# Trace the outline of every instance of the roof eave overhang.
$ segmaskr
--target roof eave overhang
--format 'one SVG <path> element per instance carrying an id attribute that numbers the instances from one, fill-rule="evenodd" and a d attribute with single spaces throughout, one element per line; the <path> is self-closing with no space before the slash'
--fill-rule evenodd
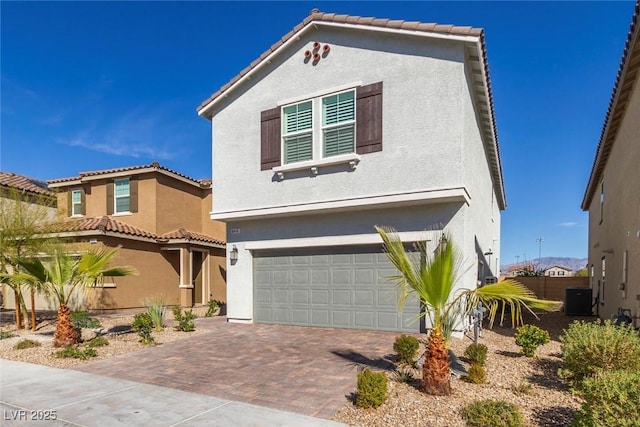
<path id="1" fill-rule="evenodd" d="M 197 114 L 210 120 L 213 118 L 213 110 L 217 104 L 227 97 L 239 86 L 272 62 L 272 57 L 277 55 L 293 43 L 299 40 L 309 32 L 321 26 L 327 27 L 357 29 L 357 30 L 383 32 L 407 35 L 437 39 L 454 40 L 465 42 L 476 42 L 480 40 L 480 36 L 471 35 L 463 36 L 465 35 L 445 34 L 416 30 L 398 29 L 374 26 L 320 21 L 310 21 L 293 36 L 289 38 L 282 44 L 271 51 L 263 53 L 257 60 L 256 65 L 227 87 L 221 90 L 219 94 L 200 105 L 197 110 Z"/>
<path id="2" fill-rule="evenodd" d="M 636 84 L 640 70 L 640 3 L 636 3 L 635 13 L 632 19 L 631 28 L 627 40 L 607 113 L 586 189 L 581 205 L 582 211 L 588 211 L 599 184 L 611 150 L 616 138 L 618 130 L 626 111 L 627 106 Z"/>
<path id="3" fill-rule="evenodd" d="M 88 182 L 99 180 L 134 176 L 153 172 L 157 172 L 201 189 L 206 188 L 210 188 L 210 186 L 203 186 L 200 182 L 192 180 L 183 176 L 161 168 L 148 167 L 146 168 L 120 171 L 102 174 L 89 175 L 63 181 L 55 182 L 47 184 L 51 188 L 62 188 L 81 185 Z"/>

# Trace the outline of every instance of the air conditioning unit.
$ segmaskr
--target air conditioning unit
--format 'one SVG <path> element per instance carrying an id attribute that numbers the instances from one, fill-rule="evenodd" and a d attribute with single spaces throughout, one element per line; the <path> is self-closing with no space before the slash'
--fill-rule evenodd
<path id="1" fill-rule="evenodd" d="M 485 284 L 493 284 L 498 282 L 498 278 L 494 276 L 486 276 L 485 279 Z"/>

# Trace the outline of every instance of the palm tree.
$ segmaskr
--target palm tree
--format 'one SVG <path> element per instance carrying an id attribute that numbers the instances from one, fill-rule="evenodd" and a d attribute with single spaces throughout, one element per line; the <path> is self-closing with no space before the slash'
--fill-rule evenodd
<path id="1" fill-rule="evenodd" d="M 55 348 L 77 344 L 79 340 L 78 332 L 73 325 L 69 303 L 75 289 L 79 287 L 87 287 L 94 286 L 106 276 L 115 277 L 136 274 L 135 270 L 130 267 L 107 267 L 118 254 L 118 249 L 101 248 L 83 253 L 80 257 L 54 250 L 50 257 L 44 260 L 40 258 L 22 258 L 17 261 L 23 271 L 12 275 L 9 279 L 15 282 L 33 285 L 37 284 L 42 285 L 55 296 L 59 304 L 54 341 Z"/>
<path id="2" fill-rule="evenodd" d="M 427 254 L 425 241 L 417 245 L 421 260 L 413 260 L 405 250 L 404 244 L 392 228 L 375 226 L 382 239 L 384 251 L 391 262 L 398 270 L 399 274 L 388 279 L 395 281 L 400 292 L 399 305 L 400 310 L 409 295 L 416 296 L 426 309 L 422 316 L 428 316 L 431 329 L 427 339 L 422 384 L 425 392 L 434 395 L 451 395 L 450 372 L 448 357 L 448 341 L 455 324 L 461 321 L 482 303 L 488 310 L 491 327 L 501 306 L 501 322 L 504 318 L 505 308 L 510 305 L 513 325 L 523 324 L 522 315 L 523 308 L 535 315 L 533 308 L 551 311 L 560 309 L 561 302 L 536 299 L 534 294 L 523 285 L 515 281 L 509 280 L 473 289 L 463 289 L 455 290 L 461 259 L 450 237 L 444 233 L 432 257 Z"/>

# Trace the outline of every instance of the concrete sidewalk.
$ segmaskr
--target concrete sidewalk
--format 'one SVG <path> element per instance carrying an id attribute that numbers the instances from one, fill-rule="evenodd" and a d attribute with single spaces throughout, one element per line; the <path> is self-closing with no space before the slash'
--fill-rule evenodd
<path id="1" fill-rule="evenodd" d="M 0 423 L 4 426 L 25 426 L 29 425 L 56 426 L 273 426 L 340 426 L 344 425 L 327 420 L 183 391 L 92 374 L 0 359 Z"/>

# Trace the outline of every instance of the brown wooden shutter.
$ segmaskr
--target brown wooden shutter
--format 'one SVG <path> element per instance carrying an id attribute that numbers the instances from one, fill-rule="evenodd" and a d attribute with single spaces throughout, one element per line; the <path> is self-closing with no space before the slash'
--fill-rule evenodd
<path id="1" fill-rule="evenodd" d="M 114 212 L 114 182 L 108 182 L 106 188 L 106 201 L 107 215 L 112 215 Z"/>
<path id="2" fill-rule="evenodd" d="M 80 189 L 81 197 L 81 203 L 80 214 L 82 215 L 86 215 L 86 196 L 85 189 L 83 188 Z"/>
<path id="3" fill-rule="evenodd" d="M 261 170 L 267 170 L 281 165 L 281 126 L 280 107 L 267 110 L 261 112 Z"/>
<path id="4" fill-rule="evenodd" d="M 136 179 L 131 179 L 129 180 L 130 202 L 130 207 L 129 211 L 132 213 L 138 212 L 138 180 Z"/>
<path id="5" fill-rule="evenodd" d="M 358 87 L 356 92 L 356 152 L 359 154 L 365 154 L 380 151 L 382 151 L 382 96 L 383 82 L 379 82 L 368 85 Z"/>
<path id="6" fill-rule="evenodd" d="M 67 216 L 72 216 L 72 191 L 74 191 L 70 189 L 67 193 Z"/>

